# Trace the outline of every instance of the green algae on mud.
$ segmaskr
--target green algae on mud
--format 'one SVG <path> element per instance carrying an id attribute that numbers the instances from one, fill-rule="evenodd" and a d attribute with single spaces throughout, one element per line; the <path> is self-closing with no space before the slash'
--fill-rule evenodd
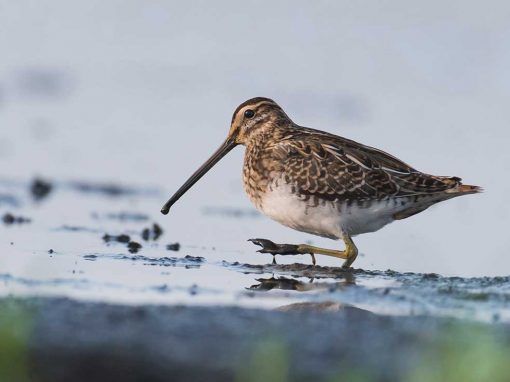
<path id="1" fill-rule="evenodd" d="M 11 312 L 19 312 L 2 321 L 0 349 L 10 362 L 0 363 L 0 376 L 15 376 L 14 381 L 25 381 L 26 374 L 40 382 L 56 382 L 73 380 L 77 382 L 121 380 L 182 381 L 196 380 L 219 381 L 232 380 L 252 382 L 267 381 L 384 381 L 431 381 L 506 382 L 510 371 L 507 356 L 510 351 L 510 324 L 469 323 L 463 320 L 420 316 L 411 317 L 378 315 L 358 308 L 311 303 L 294 305 L 276 311 L 215 306 L 205 307 L 146 305 L 132 306 L 47 298 L 29 299 L 0 299 L 0 308 L 9 306 Z"/>
<path id="2" fill-rule="evenodd" d="M 29 346 L 28 342 L 31 334 L 33 313 L 32 310 L 27 308 L 24 304 L 19 301 L 12 299 L 0 299 L 0 381 L 7 381 L 26 382 L 30 381 L 29 372 Z"/>

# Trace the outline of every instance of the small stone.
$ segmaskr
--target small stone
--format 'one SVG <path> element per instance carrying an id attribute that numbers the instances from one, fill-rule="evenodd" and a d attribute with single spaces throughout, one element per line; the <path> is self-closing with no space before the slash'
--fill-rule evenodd
<path id="1" fill-rule="evenodd" d="M 30 219 L 19 216 L 17 217 L 13 215 L 10 213 L 5 213 L 2 219 L 4 223 L 4 224 L 8 225 L 17 224 L 30 223 L 31 221 Z"/>
<path id="2" fill-rule="evenodd" d="M 131 239 L 129 235 L 123 234 L 117 236 L 108 234 L 106 234 L 102 237 L 105 242 L 107 242 L 116 241 L 122 243 L 129 243 L 129 242 Z"/>
<path id="3" fill-rule="evenodd" d="M 6 213 L 3 217 L 3 222 L 8 225 L 12 224 L 16 221 L 15 217 L 11 214 L 10 213 Z"/>
<path id="4" fill-rule="evenodd" d="M 154 240 L 156 240 L 162 235 L 163 231 L 163 229 L 156 223 L 154 223 L 153 226 Z"/>
<path id="5" fill-rule="evenodd" d="M 134 241 L 130 241 L 128 244 L 128 249 L 130 253 L 137 253 L 142 247 L 143 246 L 139 243 Z"/>
<path id="6" fill-rule="evenodd" d="M 172 243 L 167 245 L 166 248 L 167 250 L 174 251 L 179 251 L 180 249 L 180 243 L 176 242 L 177 243 Z"/>
<path id="7" fill-rule="evenodd" d="M 47 181 L 40 179 L 37 178 L 33 180 L 31 184 L 30 189 L 32 196 L 35 200 L 40 200 L 48 196 L 51 191 L 53 187 L 51 183 Z"/>
<path id="8" fill-rule="evenodd" d="M 123 243 L 127 243 L 130 242 L 130 236 L 125 234 L 120 234 L 122 235 L 117 236 L 116 240 L 119 242 Z"/>

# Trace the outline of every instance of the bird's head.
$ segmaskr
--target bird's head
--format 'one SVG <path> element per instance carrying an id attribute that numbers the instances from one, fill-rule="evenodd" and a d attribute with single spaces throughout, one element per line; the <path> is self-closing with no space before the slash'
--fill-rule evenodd
<path id="1" fill-rule="evenodd" d="M 258 137 L 270 133 L 272 129 L 291 123 L 291 121 L 279 105 L 269 98 L 257 97 L 246 101 L 237 107 L 233 115 L 230 129 L 226 139 L 213 155 L 184 183 L 162 208 L 161 213 L 167 214 L 171 206 L 222 158 L 236 146 L 240 144 L 247 145 Z"/>
<path id="2" fill-rule="evenodd" d="M 289 118 L 277 103 L 270 99 L 262 97 L 257 97 L 246 101 L 239 105 L 234 112 L 229 132 L 227 138 L 236 144 L 246 145 L 255 138 L 262 135 L 269 134 L 273 128 L 284 125 L 291 122 Z"/>

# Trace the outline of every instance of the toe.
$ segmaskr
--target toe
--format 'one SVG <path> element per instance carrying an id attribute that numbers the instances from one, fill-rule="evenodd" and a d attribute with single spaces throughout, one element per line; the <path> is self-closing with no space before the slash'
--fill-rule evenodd
<path id="1" fill-rule="evenodd" d="M 275 255 L 277 254 L 282 255 L 291 255 L 302 254 L 299 249 L 299 245 L 287 244 L 276 244 L 270 240 L 257 238 L 247 240 L 263 248 L 257 252 L 264 253 L 269 253 Z"/>
<path id="2" fill-rule="evenodd" d="M 263 248 L 257 252 L 264 253 L 270 253 L 277 250 L 278 246 L 273 242 L 269 240 L 265 239 L 255 238 L 257 239 L 251 239 L 247 240 L 259 246 Z"/>

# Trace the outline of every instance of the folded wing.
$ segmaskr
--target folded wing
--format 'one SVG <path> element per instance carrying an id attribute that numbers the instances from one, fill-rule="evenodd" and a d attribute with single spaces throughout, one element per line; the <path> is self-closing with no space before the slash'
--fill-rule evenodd
<path id="1" fill-rule="evenodd" d="M 383 199 L 391 196 L 396 197 L 440 193 L 461 185 L 460 178 L 428 175 L 420 172 L 395 157 L 380 150 L 340 137 L 320 131 L 304 128 L 298 128 L 288 139 L 284 137 L 277 144 L 276 154 L 281 164 L 281 169 L 285 182 L 295 187 L 297 192 L 303 195 L 313 195 L 325 200 L 337 201 L 352 200 Z"/>

